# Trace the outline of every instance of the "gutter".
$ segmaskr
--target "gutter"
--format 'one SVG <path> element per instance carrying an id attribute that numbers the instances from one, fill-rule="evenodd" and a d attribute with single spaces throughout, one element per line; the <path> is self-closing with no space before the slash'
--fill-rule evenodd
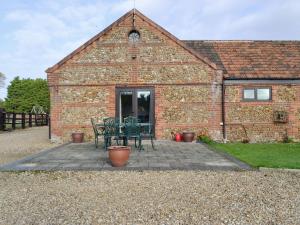
<path id="1" fill-rule="evenodd" d="M 299 78 L 297 77 L 279 78 L 275 77 L 269 77 L 255 78 L 243 77 L 245 78 L 231 77 L 226 77 L 225 80 L 300 80 L 300 76 Z"/>
<path id="2" fill-rule="evenodd" d="M 240 84 L 277 84 L 300 84 L 300 78 L 292 78 L 282 79 L 266 78 L 256 79 L 258 78 L 252 79 L 241 79 L 231 78 L 229 79 L 227 78 L 223 80 L 224 83 L 229 85 Z"/>

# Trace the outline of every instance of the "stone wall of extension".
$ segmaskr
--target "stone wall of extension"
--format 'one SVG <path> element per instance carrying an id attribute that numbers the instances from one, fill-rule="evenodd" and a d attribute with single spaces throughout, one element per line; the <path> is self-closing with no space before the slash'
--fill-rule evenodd
<path id="1" fill-rule="evenodd" d="M 66 142 L 70 140 L 72 132 L 80 130 L 85 133 L 86 140 L 92 140 L 93 133 L 90 121 L 90 117 L 96 117 L 100 120 L 109 116 L 115 116 L 116 99 L 115 92 L 116 87 L 154 87 L 155 95 L 155 110 L 156 128 L 155 132 L 158 139 L 170 139 L 172 131 L 192 130 L 198 133 L 206 133 L 216 140 L 222 140 L 221 113 L 221 92 L 222 72 L 215 70 L 185 49 L 154 26 L 137 16 L 136 21 L 136 29 L 140 32 L 141 38 L 139 44 L 133 45 L 128 42 L 128 34 L 132 28 L 132 18 L 128 17 L 97 40 L 66 62 L 53 72 L 47 74 L 51 98 L 51 119 L 52 137 L 54 141 Z"/>
<path id="2" fill-rule="evenodd" d="M 242 93 L 244 88 L 255 87 L 260 87 L 260 85 L 248 84 L 246 85 L 232 85 L 226 86 L 225 92 L 226 126 L 227 139 L 230 141 L 241 141 L 248 139 L 252 142 L 282 141 L 286 136 L 295 140 L 300 140 L 300 85 L 267 85 L 261 84 L 261 87 L 272 87 L 272 100 L 264 102 L 262 101 L 257 102 L 242 101 Z M 288 113 L 288 119 L 286 123 L 274 122 L 273 115 L 275 111 L 284 111 Z"/>

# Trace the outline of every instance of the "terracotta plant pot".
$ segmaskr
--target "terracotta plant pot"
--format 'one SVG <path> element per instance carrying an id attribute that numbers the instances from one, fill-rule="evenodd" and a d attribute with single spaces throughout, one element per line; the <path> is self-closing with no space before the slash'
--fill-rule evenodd
<path id="1" fill-rule="evenodd" d="M 186 142 L 192 142 L 194 139 L 195 133 L 193 132 L 186 131 L 182 133 L 183 137 L 183 141 Z"/>
<path id="2" fill-rule="evenodd" d="M 112 166 L 116 167 L 120 167 L 125 166 L 129 158 L 131 148 L 128 146 L 110 146 L 109 148 L 108 146 L 109 154 L 109 158 L 111 162 Z"/>
<path id="3" fill-rule="evenodd" d="M 84 133 L 80 132 L 76 132 L 72 133 L 72 139 L 73 143 L 82 143 L 84 138 Z"/>

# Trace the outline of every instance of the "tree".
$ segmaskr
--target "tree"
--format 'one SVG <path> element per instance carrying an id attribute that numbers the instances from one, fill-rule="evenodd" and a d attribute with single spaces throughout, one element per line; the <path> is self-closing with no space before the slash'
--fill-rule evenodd
<path id="1" fill-rule="evenodd" d="M 0 72 L 0 89 L 5 86 L 5 80 L 6 78 L 4 74 Z M 0 97 L 0 108 L 5 108 L 5 103 Z"/>
<path id="2" fill-rule="evenodd" d="M 1 98 L 0 100 L 0 109 L 4 109 L 5 107 L 5 103 Z"/>
<path id="3" fill-rule="evenodd" d="M 50 104 L 49 93 L 47 82 L 45 79 L 37 78 L 39 79 L 20 79 L 19 77 L 15 77 L 8 87 L 7 92 L 7 97 L 5 100 L 6 111 L 19 112 L 30 112 L 33 106 L 38 105 L 42 106 L 45 112 L 48 112 Z"/>
<path id="4" fill-rule="evenodd" d="M 4 87 L 5 83 L 4 82 L 6 78 L 4 74 L 0 72 L 0 88 Z"/>

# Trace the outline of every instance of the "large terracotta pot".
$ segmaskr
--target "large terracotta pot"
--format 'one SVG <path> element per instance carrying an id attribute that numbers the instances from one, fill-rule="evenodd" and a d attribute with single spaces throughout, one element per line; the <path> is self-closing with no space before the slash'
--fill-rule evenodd
<path id="1" fill-rule="evenodd" d="M 192 142 L 194 139 L 195 133 L 193 132 L 185 131 L 182 133 L 183 137 L 183 141 L 186 142 Z"/>
<path id="2" fill-rule="evenodd" d="M 82 143 L 84 138 L 84 133 L 80 132 L 76 132 L 72 133 L 72 139 L 73 143 Z"/>
<path id="3" fill-rule="evenodd" d="M 126 165 L 127 161 L 128 161 L 131 148 L 128 146 L 110 146 L 109 148 L 108 146 L 109 154 L 109 158 L 111 162 L 112 166 L 117 167 L 121 167 L 125 165 Z"/>

